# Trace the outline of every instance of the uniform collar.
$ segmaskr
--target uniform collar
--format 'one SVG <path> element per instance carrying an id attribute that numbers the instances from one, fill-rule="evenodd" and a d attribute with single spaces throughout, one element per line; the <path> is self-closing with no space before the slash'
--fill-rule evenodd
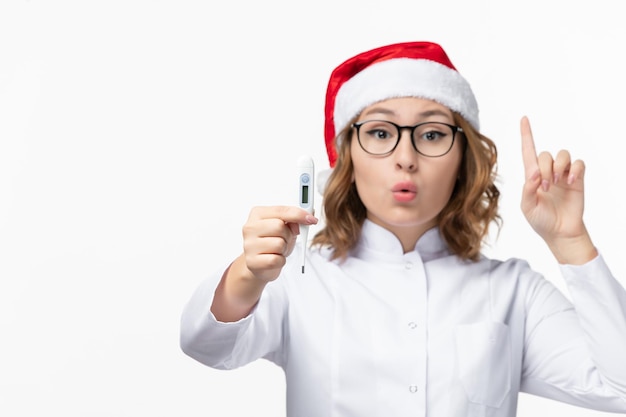
<path id="1" fill-rule="evenodd" d="M 366 219 L 363 225 L 359 242 L 356 247 L 353 255 L 358 258 L 373 258 L 385 259 L 390 261 L 403 259 L 408 254 L 404 254 L 402 246 L 398 238 L 390 231 Z M 416 254 L 420 256 L 423 262 L 426 262 L 446 256 L 451 254 L 437 227 L 435 227 L 426 231 L 417 242 L 414 251 L 410 254 Z"/>

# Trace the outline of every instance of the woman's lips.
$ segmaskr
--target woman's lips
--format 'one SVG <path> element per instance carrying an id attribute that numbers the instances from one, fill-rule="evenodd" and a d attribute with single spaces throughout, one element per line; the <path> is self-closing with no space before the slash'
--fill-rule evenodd
<path id="1" fill-rule="evenodd" d="M 395 200 L 399 202 L 408 202 L 412 200 L 416 197 L 417 193 L 417 188 L 414 183 L 408 182 L 401 182 L 394 185 L 392 189 L 392 192 Z"/>

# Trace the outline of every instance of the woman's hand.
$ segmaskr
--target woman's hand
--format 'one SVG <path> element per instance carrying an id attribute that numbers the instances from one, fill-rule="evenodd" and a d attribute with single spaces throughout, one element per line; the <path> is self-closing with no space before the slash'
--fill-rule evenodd
<path id="1" fill-rule="evenodd" d="M 299 231 L 300 224 L 306 225 L 317 224 L 317 219 L 304 210 L 297 207 L 281 206 L 256 207 L 251 210 L 247 221 L 243 227 L 243 240 L 244 252 L 229 266 L 216 290 L 211 310 L 216 318 L 223 322 L 235 322 L 247 316 L 258 301 L 264 288 L 267 283 L 276 279 L 285 263 L 288 255 L 293 251 Z"/>
<path id="2" fill-rule="evenodd" d="M 251 210 L 248 219 L 243 228 L 243 239 L 245 266 L 252 276 L 265 282 L 269 282 L 277 278 L 286 261 L 286 257 L 290 255 L 293 250 L 300 230 L 299 226 L 317 224 L 317 219 L 304 210 L 297 207 L 285 206 L 273 206 L 269 207 L 256 207 Z"/>
<path id="3" fill-rule="evenodd" d="M 585 166 L 582 160 L 572 161 L 569 151 L 561 150 L 554 159 L 550 153 L 544 152 L 537 155 L 530 124 L 527 118 L 523 117 L 521 121 L 522 154 L 525 172 L 525 182 L 522 195 L 521 208 L 530 225 L 546 242 L 560 263 L 582 264 L 597 256 L 597 252 L 590 239 L 583 221 L 584 201 L 584 180 Z"/>

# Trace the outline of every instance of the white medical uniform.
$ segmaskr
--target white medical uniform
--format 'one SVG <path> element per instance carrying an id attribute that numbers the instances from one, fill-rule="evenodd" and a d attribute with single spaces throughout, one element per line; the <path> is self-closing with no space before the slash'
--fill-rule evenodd
<path id="1" fill-rule="evenodd" d="M 574 304 L 525 262 L 514 258 L 505 262 L 483 258 L 477 262 L 463 261 L 450 253 L 436 228 L 424 234 L 412 252 L 404 253 L 397 238 L 385 229 L 366 220 L 358 246 L 344 263 L 329 260 L 329 250 L 312 250 L 307 257 L 306 274 L 301 274 L 300 254 L 291 255 L 279 278 L 267 285 L 253 313 L 236 323 L 218 322 L 209 310 L 223 270 L 216 272 L 197 289 L 183 312 L 181 324 L 181 346 L 185 353 L 204 364 L 219 369 L 233 369 L 264 357 L 283 368 L 286 376 L 288 417 L 398 417 L 515 416 L 519 391 L 599 410 L 626 413 L 626 292 L 615 279 L 600 256 L 582 266 L 560 265 Z"/>

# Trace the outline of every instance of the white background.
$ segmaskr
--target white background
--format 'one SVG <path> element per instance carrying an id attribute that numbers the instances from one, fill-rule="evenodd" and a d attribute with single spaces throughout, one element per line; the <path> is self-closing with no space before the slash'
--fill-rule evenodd
<path id="1" fill-rule="evenodd" d="M 182 307 L 199 281 L 241 251 L 240 229 L 252 205 L 295 203 L 293 170 L 296 157 L 311 153 L 319 170 L 327 167 L 323 138 L 323 102 L 328 75 L 338 63 L 360 51 L 392 42 L 427 39 L 442 44 L 461 73 L 469 80 L 480 103 L 483 133 L 495 140 L 500 151 L 499 168 L 504 226 L 498 239 L 492 239 L 486 253 L 497 258 L 522 257 L 564 289 L 554 261 L 523 219 L 518 208 L 522 177 L 518 121 L 524 113 L 530 117 L 538 148 L 556 151 L 565 147 L 588 164 L 586 219 L 595 241 L 622 282 L 626 282 L 626 267 L 619 263 L 626 228 L 623 166 L 626 28 L 618 1 L 417 1 L 383 0 L 298 2 L 285 0 L 195 1 L 154 0 L 75 1 L 3 0 L 0 6 L 0 414 L 4 416 L 284 416 L 284 382 L 280 369 L 264 360 L 231 372 L 211 370 L 185 356 L 178 347 L 178 325 Z M 521 395 L 519 415 L 597 416 L 601 413 Z"/>

